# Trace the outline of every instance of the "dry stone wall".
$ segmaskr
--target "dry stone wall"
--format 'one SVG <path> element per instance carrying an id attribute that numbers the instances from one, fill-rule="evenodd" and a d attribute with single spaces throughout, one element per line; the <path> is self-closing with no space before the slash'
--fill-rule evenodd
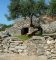
<path id="1" fill-rule="evenodd" d="M 45 24 L 41 24 L 41 26 L 43 30 L 44 33 L 55 33 L 56 31 L 56 21 L 53 22 L 52 21 L 49 25 L 49 23 Z"/>
<path id="2" fill-rule="evenodd" d="M 22 40 L 15 37 L 9 37 L 2 39 L 4 38 L 0 38 L 0 53 L 11 53 L 11 54 L 15 53 L 21 55 L 25 55 L 32 56 L 30 55 L 42 56 L 46 56 L 47 58 L 47 60 L 56 60 L 56 39 L 54 39 L 48 36 L 40 37 L 42 36 L 34 36 L 30 39 L 25 41 L 22 41 Z"/>
<path id="3" fill-rule="evenodd" d="M 56 60 L 56 39 L 54 39 L 50 37 L 46 36 L 44 37 L 37 36 L 33 36 L 32 40 L 31 38 L 29 42 L 28 40 L 28 54 L 31 55 L 36 54 L 34 55 L 41 56 L 47 56 L 47 60 Z"/>
<path id="4" fill-rule="evenodd" d="M 12 36 L 17 35 L 21 35 L 21 30 L 23 27 L 27 27 L 30 28 L 30 18 L 29 17 L 25 17 L 28 19 L 24 19 L 24 17 L 22 17 L 17 19 L 16 19 L 13 27 L 12 27 L 8 29 L 6 29 L 6 32 L 9 32 Z M 44 33 L 55 33 L 56 31 L 56 21 L 51 22 L 49 25 L 49 23 L 45 23 L 45 25 L 41 19 L 40 24 L 42 28 Z M 38 26 L 39 24 L 39 18 L 36 18 L 34 15 L 33 18 L 33 25 Z M 33 29 L 32 28 L 32 30 L 33 30 Z"/>
<path id="5" fill-rule="evenodd" d="M 8 29 L 6 29 L 6 32 L 9 32 L 12 36 L 17 35 L 21 35 L 21 29 L 25 27 L 29 27 L 28 28 L 30 27 L 30 23 L 29 19 L 26 19 L 26 20 L 23 18 L 19 18 L 19 20 L 18 18 L 14 24 L 14 26 Z"/>
<path id="6" fill-rule="evenodd" d="M 4 39 L 5 40 L 0 39 L 0 53 L 16 53 L 22 55 L 20 54 L 25 55 L 26 55 L 26 50 L 27 46 L 25 45 L 23 45 L 23 41 L 14 37 L 8 37 Z"/>
<path id="7" fill-rule="evenodd" d="M 14 26 L 8 29 L 6 29 L 6 32 L 9 32 L 12 36 L 17 35 L 21 35 L 21 29 L 25 27 L 26 27 L 30 28 L 31 30 L 29 31 L 32 31 L 34 29 L 31 29 L 30 25 L 30 18 L 28 16 L 27 19 L 23 19 L 25 18 L 23 17 L 21 18 L 16 19 L 16 22 L 15 20 Z M 37 22 L 38 18 L 37 20 L 35 16 L 35 19 L 33 19 L 33 25 L 37 25 L 36 26 L 38 25 L 38 20 Z"/>

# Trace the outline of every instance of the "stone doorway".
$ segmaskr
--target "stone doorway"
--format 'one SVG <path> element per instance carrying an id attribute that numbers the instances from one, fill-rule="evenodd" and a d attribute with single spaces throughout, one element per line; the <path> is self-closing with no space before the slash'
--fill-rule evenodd
<path id="1" fill-rule="evenodd" d="M 28 27 L 25 27 L 21 29 L 21 34 L 24 35 L 28 33 L 29 29 Z"/>

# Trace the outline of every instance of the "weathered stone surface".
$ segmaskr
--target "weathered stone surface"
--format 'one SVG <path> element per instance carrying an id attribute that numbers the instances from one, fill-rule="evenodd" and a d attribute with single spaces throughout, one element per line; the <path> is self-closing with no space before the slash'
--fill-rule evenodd
<path id="1" fill-rule="evenodd" d="M 51 55 L 51 52 L 49 51 L 44 52 L 47 54 L 45 55 Z"/>
<path id="2" fill-rule="evenodd" d="M 55 42 L 54 41 L 50 36 L 47 40 L 47 44 L 51 44 Z"/>
<path id="3" fill-rule="evenodd" d="M 38 60 L 47 60 L 47 56 L 43 56 L 45 55 L 41 56 L 38 56 Z"/>
<path id="4" fill-rule="evenodd" d="M 45 33 L 52 33 L 56 32 L 56 21 L 53 22 L 49 24 L 41 24 L 42 28 Z"/>
<path id="5" fill-rule="evenodd" d="M 22 55 L 26 56 L 26 55 L 30 56 L 28 55 L 33 56 L 34 55 L 38 57 L 38 59 L 36 60 L 56 60 L 56 35 L 50 37 L 48 36 L 43 36 L 45 35 L 41 36 L 34 36 L 30 39 L 27 41 L 26 42 L 26 43 L 20 39 L 15 37 L 15 36 L 20 35 L 21 35 L 21 29 L 24 27 L 28 27 L 29 28 L 29 32 L 31 32 L 35 29 L 31 27 L 30 26 L 30 22 L 29 24 L 30 20 L 31 19 L 24 20 L 23 17 L 21 21 L 17 21 L 14 25 L 14 26 L 8 29 L 5 30 L 7 31 L 0 32 L 0 53 L 7 53 L 14 54 L 15 53 L 22 56 Z M 42 24 L 41 27 L 43 28 L 43 32 L 45 33 L 48 32 L 46 33 L 51 33 L 56 32 L 56 20 L 55 22 L 48 24 Z M 35 22 L 37 26 L 37 22 L 36 22 L 38 19 L 34 22 L 32 23 L 35 24 Z M 30 60 L 35 60 L 35 58 L 31 58 Z M 8 31 L 9 33 L 11 36 L 8 35 Z M 19 60 L 21 60 L 20 58 Z"/>
<path id="6" fill-rule="evenodd" d="M 26 49 L 28 47 L 26 46 L 16 46 L 15 49 Z"/>
<path id="7" fill-rule="evenodd" d="M 40 40 L 45 38 L 43 37 L 37 36 L 33 36 L 32 39 L 35 40 L 33 39 Z"/>
<path id="8" fill-rule="evenodd" d="M 41 57 L 42 56 L 46 56 L 45 59 L 47 56 L 47 60 L 50 59 L 48 60 L 55 59 L 56 59 L 56 55 L 55 57 L 56 53 L 56 39 L 54 40 L 52 40 L 54 39 L 48 36 L 47 38 L 45 37 L 38 36 L 34 36 L 28 40 L 25 41 L 25 42 L 15 37 L 8 37 L 2 40 L 1 39 L 0 49 L 0 53 L 4 52 L 2 53 L 8 53 L 13 54 L 14 53 L 25 56 L 27 55 L 30 56 L 35 55 Z"/>
<path id="9" fill-rule="evenodd" d="M 55 44 L 55 50 L 56 48 L 56 42 Z"/>

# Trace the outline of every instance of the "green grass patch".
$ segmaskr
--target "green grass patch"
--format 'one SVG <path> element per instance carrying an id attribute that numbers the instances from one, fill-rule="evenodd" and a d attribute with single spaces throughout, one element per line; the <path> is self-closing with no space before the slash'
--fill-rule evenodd
<path id="1" fill-rule="evenodd" d="M 19 36 L 15 36 L 23 40 L 27 40 L 31 38 L 31 36 L 25 35 L 17 35 Z"/>

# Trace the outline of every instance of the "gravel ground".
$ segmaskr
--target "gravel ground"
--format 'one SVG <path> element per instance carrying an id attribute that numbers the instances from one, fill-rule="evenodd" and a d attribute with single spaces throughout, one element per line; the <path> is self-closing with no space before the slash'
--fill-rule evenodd
<path id="1" fill-rule="evenodd" d="M 16 54 L 0 54 L 0 60 L 47 60 L 46 57 L 47 56 L 37 56 L 39 57 L 35 56 L 20 56 Z"/>

